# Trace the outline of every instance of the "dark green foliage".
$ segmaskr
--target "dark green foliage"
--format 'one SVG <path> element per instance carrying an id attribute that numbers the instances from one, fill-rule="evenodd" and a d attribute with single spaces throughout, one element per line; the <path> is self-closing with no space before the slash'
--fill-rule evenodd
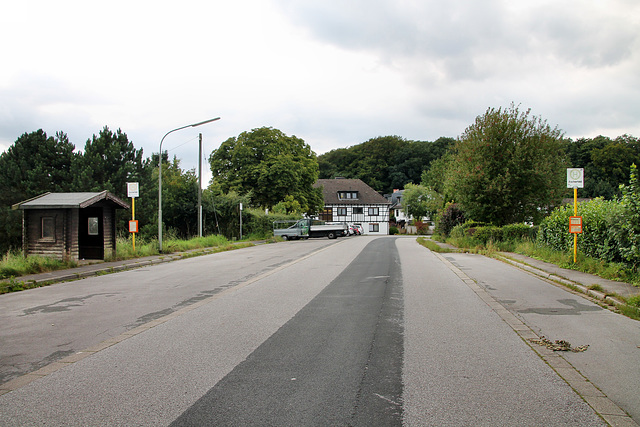
<path id="1" fill-rule="evenodd" d="M 0 252 L 4 253 L 10 249 L 17 249 L 21 247 L 22 237 L 21 219 L 22 215 L 21 211 L 11 211 L 11 205 L 26 200 L 46 192 L 70 191 L 72 187 L 70 176 L 72 166 L 76 157 L 73 152 L 74 146 L 68 140 L 67 135 L 62 132 L 58 132 L 55 137 L 48 137 L 42 129 L 34 132 L 22 134 L 9 149 L 0 155 Z"/>
<path id="2" fill-rule="evenodd" d="M 618 229 L 613 231 L 617 233 L 621 255 L 625 261 L 637 267 L 640 265 L 640 182 L 638 179 L 638 173 L 636 165 L 632 164 L 630 168 L 630 176 L 629 185 L 621 188 L 623 193 L 622 204 L 624 208 L 625 214 L 621 220 Z"/>
<path id="3" fill-rule="evenodd" d="M 513 105 L 507 109 L 488 109 L 484 115 L 477 117 L 475 123 L 467 128 L 456 144 L 452 160 L 448 163 L 445 192 L 452 195 L 455 201 L 460 203 L 470 218 L 499 225 L 538 220 L 544 216 L 546 207 L 558 204 L 566 189 L 566 169 L 565 154 L 560 131 L 556 128 L 552 128 L 542 119 L 530 116 L 530 111 L 522 112 Z"/>
<path id="4" fill-rule="evenodd" d="M 329 179 L 337 177 L 360 179 L 379 192 L 390 193 L 395 189 L 402 189 L 408 183 L 419 183 L 423 173 L 435 159 L 440 158 L 454 141 L 452 138 L 440 138 L 434 142 L 420 141 L 409 141 L 397 136 L 386 136 L 371 139 L 363 143 L 347 148 L 335 149 L 318 157 L 320 175 L 320 179 Z"/>
<path id="5" fill-rule="evenodd" d="M 579 190 L 579 196 L 585 198 L 603 197 L 608 200 L 621 196 L 620 185 L 627 183 L 630 177 L 629 170 L 631 164 L 640 164 L 640 142 L 637 138 L 627 135 L 622 135 L 613 140 L 607 137 L 599 136 L 591 139 L 583 138 L 567 142 L 566 149 L 571 167 L 584 168 L 585 176 L 585 187 Z M 567 194 L 568 198 L 573 194 Z"/>
<path id="6" fill-rule="evenodd" d="M 623 187 L 623 198 L 619 201 L 609 201 L 599 198 L 578 204 L 578 215 L 583 217 L 583 233 L 578 236 L 578 250 L 582 253 L 609 262 L 621 262 L 636 268 L 640 265 L 640 192 L 638 187 L 637 170 L 634 164 L 630 168 L 630 184 Z M 538 241 L 545 244 L 553 249 L 563 251 L 573 251 L 573 235 L 568 232 L 569 217 L 575 213 L 572 205 L 566 205 L 556 209 L 541 223 L 538 235 Z"/>
<path id="7" fill-rule="evenodd" d="M 126 182 L 138 182 L 141 193 L 140 197 L 136 200 L 136 217 L 141 227 L 150 224 L 157 208 L 157 196 L 152 196 L 154 187 L 157 193 L 157 182 L 152 182 L 152 173 L 153 167 L 148 159 L 143 160 L 143 149 L 137 150 L 124 132 L 119 129 L 113 133 L 106 125 L 99 133 L 86 141 L 84 150 L 74 164 L 72 172 L 73 178 L 73 191 L 86 192 L 108 191 L 125 201 L 132 203 L 127 197 Z M 131 210 L 118 210 L 116 229 L 121 234 L 128 234 L 128 222 L 131 218 Z M 154 197 L 156 204 L 155 209 L 151 204 L 151 197 Z"/>
<path id="8" fill-rule="evenodd" d="M 447 237 L 451 232 L 454 227 L 465 222 L 465 214 L 458 203 L 449 203 L 443 210 L 440 214 L 436 223 L 436 232 L 441 235 Z"/>
<path id="9" fill-rule="evenodd" d="M 199 235 L 197 227 L 198 221 L 197 205 L 198 189 L 198 179 L 193 169 L 185 171 L 180 168 L 180 161 L 174 157 L 173 161 L 169 163 L 163 162 L 163 173 L 162 177 L 163 181 L 163 193 L 162 197 L 163 205 L 163 219 L 164 227 L 168 230 L 174 230 L 178 238 L 187 238 Z"/>
<path id="10" fill-rule="evenodd" d="M 405 189 L 402 198 L 402 203 L 405 214 L 414 218 L 421 218 L 426 217 L 433 220 L 439 210 L 443 204 L 442 196 L 437 193 L 430 188 L 423 186 L 409 183 L 405 185 Z"/>
<path id="11" fill-rule="evenodd" d="M 491 242 L 495 243 L 502 242 L 508 242 L 513 243 L 525 240 L 534 240 L 537 232 L 537 227 L 533 227 L 526 224 L 511 224 L 500 227 L 489 224 L 473 221 L 466 221 L 465 223 L 455 226 L 452 230 L 450 234 L 452 238 L 461 239 L 469 238 L 472 244 L 486 246 Z"/>
<path id="12" fill-rule="evenodd" d="M 219 234 L 224 236 L 228 239 L 239 238 L 240 220 L 240 211 L 239 206 L 241 202 L 244 208 L 250 204 L 250 195 L 239 195 L 234 191 L 227 193 L 222 193 L 219 187 L 215 185 L 211 185 L 203 194 L 202 198 L 204 223 L 204 234 Z M 243 210 L 243 223 L 246 223 L 247 209 Z"/>
<path id="13" fill-rule="evenodd" d="M 74 180 L 76 191 L 101 191 L 106 190 L 123 199 L 127 198 L 126 187 L 126 182 L 139 182 L 150 177 L 143 172 L 146 164 L 143 160 L 143 149 L 136 150 L 133 143 L 129 141 L 127 135 L 119 129 L 114 133 L 105 126 L 100 132 L 98 136 L 93 135 L 92 139 L 86 141 L 84 151 L 75 164 L 74 173 Z"/>
<path id="14" fill-rule="evenodd" d="M 318 178 L 318 165 L 316 155 L 303 140 L 294 136 L 288 136 L 276 129 L 265 127 L 242 133 L 236 138 L 232 137 L 223 142 L 219 148 L 212 153 L 209 159 L 214 181 L 225 193 L 232 191 L 242 194 L 252 193 L 251 201 L 257 206 L 270 208 L 284 200 L 286 196 L 293 196 L 300 204 L 302 211 L 314 214 L 322 207 L 323 201 L 321 191 L 312 187 Z"/>

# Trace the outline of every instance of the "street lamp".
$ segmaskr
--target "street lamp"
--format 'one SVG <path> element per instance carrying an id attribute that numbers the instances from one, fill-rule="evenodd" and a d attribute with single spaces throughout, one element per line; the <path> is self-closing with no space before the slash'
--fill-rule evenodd
<path id="1" fill-rule="evenodd" d="M 165 138 L 171 133 L 189 127 L 195 127 L 209 123 L 220 119 L 220 117 L 215 118 L 192 124 L 184 126 L 171 130 L 165 134 L 161 140 L 159 148 L 159 159 L 158 163 L 159 167 L 159 179 L 158 202 L 158 235 L 159 251 L 161 254 L 163 249 L 162 242 L 162 144 Z"/>

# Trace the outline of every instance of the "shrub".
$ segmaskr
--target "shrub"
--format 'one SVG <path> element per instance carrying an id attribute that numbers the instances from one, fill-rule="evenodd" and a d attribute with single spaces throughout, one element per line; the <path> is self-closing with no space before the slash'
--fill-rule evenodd
<path id="1" fill-rule="evenodd" d="M 413 222 L 416 228 L 416 233 L 419 235 L 426 235 L 428 230 L 428 223 L 426 223 L 422 221 L 417 220 Z"/>
<path id="2" fill-rule="evenodd" d="M 399 233 L 398 228 L 394 226 L 391 226 L 389 230 L 389 234 L 392 235 L 400 234 Z"/>
<path id="3" fill-rule="evenodd" d="M 538 227 L 530 226 L 526 224 L 518 223 L 520 224 L 512 224 L 506 225 L 502 227 L 503 240 L 508 241 L 519 241 L 527 239 L 535 239 L 537 234 Z"/>
<path id="4" fill-rule="evenodd" d="M 464 223 L 465 219 L 465 215 L 462 209 L 459 204 L 455 203 L 448 203 L 444 210 L 439 215 L 436 227 L 436 232 L 446 237 L 450 234 L 451 231 L 456 225 Z"/>
<path id="5" fill-rule="evenodd" d="M 503 240 L 503 232 L 502 227 L 492 226 L 485 226 L 483 227 L 479 227 L 475 229 L 475 233 L 473 235 L 474 240 L 479 242 L 485 246 L 488 242 L 499 242 Z"/>
<path id="6" fill-rule="evenodd" d="M 578 215 L 583 217 L 583 233 L 578 235 L 578 250 L 586 255 L 609 262 L 629 262 L 633 264 L 634 257 L 630 255 L 633 245 L 631 241 L 635 234 L 630 231 L 632 226 L 629 222 L 630 214 L 628 206 L 617 201 L 608 201 L 599 198 L 589 201 L 578 204 Z M 573 205 L 565 205 L 554 210 L 540 225 L 537 235 L 537 241 L 559 251 L 572 251 L 574 238 L 568 229 L 569 219 L 574 213 Z"/>

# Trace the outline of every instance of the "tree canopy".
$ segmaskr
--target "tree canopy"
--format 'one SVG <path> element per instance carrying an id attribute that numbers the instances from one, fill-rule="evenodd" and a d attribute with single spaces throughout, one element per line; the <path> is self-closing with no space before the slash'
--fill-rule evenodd
<path id="1" fill-rule="evenodd" d="M 146 164 L 143 158 L 143 149 L 137 150 L 124 132 L 119 129 L 114 133 L 106 126 L 100 131 L 98 136 L 93 135 L 92 139 L 86 141 L 83 155 L 79 157 L 74 171 L 75 187 L 80 191 L 100 191 L 107 190 L 122 198 L 126 198 L 126 182 L 141 181 L 143 177 Z"/>
<path id="2" fill-rule="evenodd" d="M 251 194 L 253 203 L 263 207 L 271 208 L 291 195 L 298 202 L 303 212 L 314 213 L 320 209 L 323 203 L 321 192 L 311 186 L 318 180 L 318 168 L 317 157 L 308 144 L 295 136 L 288 136 L 279 130 L 268 127 L 263 127 L 242 133 L 237 137 L 232 137 L 223 142 L 219 148 L 211 153 L 209 159 L 214 181 L 226 193 L 232 191 L 242 194 Z"/>
<path id="3" fill-rule="evenodd" d="M 379 192 L 390 193 L 395 189 L 401 189 L 408 183 L 420 183 L 422 173 L 429 168 L 431 162 L 441 157 L 455 141 L 451 138 L 440 138 L 434 142 L 422 141 L 410 141 L 398 136 L 386 136 L 373 138 L 363 143 L 347 148 L 335 149 L 318 157 L 321 179 L 328 179 L 339 177 L 360 179 Z"/>
<path id="4" fill-rule="evenodd" d="M 445 192 L 452 195 L 455 201 L 460 203 L 469 218 L 498 225 L 536 220 L 544 215 L 545 209 L 559 203 L 565 191 L 567 162 L 561 131 L 548 125 L 546 121 L 531 115 L 529 110 L 522 112 L 517 106 L 512 105 L 505 109 L 489 108 L 484 115 L 477 117 L 474 124 L 468 127 L 456 143 L 447 170 Z"/>
<path id="5" fill-rule="evenodd" d="M 414 218 L 419 219 L 426 217 L 433 219 L 438 210 L 442 207 L 443 201 L 442 196 L 429 187 L 421 185 L 408 183 L 404 188 L 404 191 L 402 197 L 402 204 L 405 214 Z"/>
<path id="6" fill-rule="evenodd" d="M 612 199 L 621 196 L 620 186 L 628 182 L 630 178 L 629 171 L 632 164 L 640 164 L 640 141 L 635 137 L 628 135 L 622 135 L 613 140 L 604 136 L 598 136 L 594 138 L 582 138 L 567 142 L 567 152 L 571 166 L 577 168 L 584 168 L 585 176 L 585 186 L 580 192 L 581 197 L 602 197 L 606 199 Z"/>
<path id="7" fill-rule="evenodd" d="M 73 152 L 75 146 L 70 143 L 66 134 L 62 132 L 57 132 L 54 138 L 49 136 L 41 129 L 36 131 L 21 135 L 9 149 L 0 155 L 0 250 L 4 252 L 12 248 L 19 248 L 21 244 L 21 212 L 11 210 L 12 205 L 36 196 L 46 192 L 59 192 L 70 191 L 72 187 L 71 170 L 76 156 Z"/>

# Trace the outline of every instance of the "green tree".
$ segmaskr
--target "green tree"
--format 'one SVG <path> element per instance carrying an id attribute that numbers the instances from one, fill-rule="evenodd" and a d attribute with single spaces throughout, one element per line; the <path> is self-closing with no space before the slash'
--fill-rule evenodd
<path id="1" fill-rule="evenodd" d="M 203 193 L 202 200 L 203 206 L 204 234 L 217 234 L 222 235 L 229 239 L 239 236 L 240 222 L 239 224 L 240 211 L 239 206 L 241 202 L 244 207 L 251 205 L 251 192 L 244 195 L 240 195 L 233 190 L 225 194 L 217 183 L 212 183 Z M 243 215 L 243 224 L 247 222 L 244 220 L 246 209 L 242 211 Z"/>
<path id="2" fill-rule="evenodd" d="M 74 145 L 70 143 L 66 134 L 62 132 L 57 132 L 54 138 L 49 136 L 41 129 L 37 131 L 21 135 L 8 150 L 0 155 L 0 251 L 4 252 L 12 248 L 16 249 L 21 247 L 21 212 L 11 210 L 11 205 L 31 198 L 46 192 L 70 191 L 71 187 L 70 173 L 77 155 L 73 153 Z"/>
<path id="3" fill-rule="evenodd" d="M 477 117 L 475 123 L 468 127 L 456 143 L 452 161 L 447 171 L 446 186 L 457 202 L 461 204 L 468 218 L 497 225 L 540 220 L 548 208 L 559 203 L 566 188 L 566 157 L 562 139 L 562 132 L 556 128 L 551 128 L 543 119 L 530 115 L 530 110 L 522 112 L 513 104 L 507 109 L 489 108 L 484 115 Z"/>
<path id="4" fill-rule="evenodd" d="M 591 157 L 593 168 L 596 173 L 596 185 L 599 184 L 600 192 L 604 193 L 605 189 L 610 190 L 605 194 L 596 194 L 611 199 L 621 195 L 620 186 L 628 182 L 630 178 L 630 166 L 633 164 L 640 164 L 640 141 L 633 137 L 628 135 L 623 135 L 608 143 L 602 147 L 594 148 L 591 153 Z M 585 169 L 585 179 L 587 183 L 592 179 L 586 174 L 590 172 Z"/>
<path id="5" fill-rule="evenodd" d="M 629 185 L 621 185 L 622 197 L 622 204 L 625 210 L 625 214 L 622 219 L 620 226 L 612 233 L 622 236 L 619 243 L 627 243 L 618 245 L 624 259 L 633 265 L 637 268 L 640 264 L 640 184 L 636 164 L 630 165 L 630 174 Z"/>
<path id="6" fill-rule="evenodd" d="M 386 136 L 373 138 L 352 148 L 356 157 L 350 166 L 350 177 L 360 179 L 374 189 L 381 192 L 391 193 L 393 189 L 391 181 L 391 167 L 395 153 L 400 149 L 407 146 L 408 142 L 404 139 L 398 136 Z"/>
<path id="7" fill-rule="evenodd" d="M 323 203 L 321 191 L 312 187 L 318 178 L 318 162 L 315 154 L 303 140 L 294 136 L 288 136 L 279 130 L 268 127 L 255 128 L 250 132 L 244 132 L 223 142 L 219 148 L 211 153 L 209 160 L 213 176 L 213 181 L 218 184 L 223 192 L 235 191 L 239 194 L 252 193 L 252 201 L 258 206 L 270 208 L 282 201 L 288 196 L 292 196 L 300 205 L 303 212 L 314 213 L 320 209 Z"/>
<path id="8" fill-rule="evenodd" d="M 421 176 L 421 184 L 432 189 L 437 193 L 441 195 L 444 200 L 449 200 L 450 196 L 445 193 L 445 180 L 449 164 L 453 159 L 452 151 L 450 149 L 440 157 L 431 162 L 428 169 L 424 170 Z"/>
<path id="9" fill-rule="evenodd" d="M 79 159 L 74 175 L 75 180 L 74 185 L 77 191 L 100 191 L 107 190 L 121 198 L 126 199 L 126 183 L 138 181 L 148 178 L 148 172 L 145 176 L 145 168 L 146 164 L 143 158 L 143 149 L 136 150 L 133 143 L 129 141 L 127 135 L 119 129 L 114 134 L 106 125 L 100 132 L 98 136 L 93 135 L 92 139 L 87 140 L 82 154 Z"/>
<path id="10" fill-rule="evenodd" d="M 185 171 L 180 168 L 180 161 L 175 156 L 172 162 L 167 162 L 163 161 L 162 165 L 163 169 L 162 174 L 163 186 L 162 184 L 163 217 L 164 229 L 173 231 L 178 238 L 189 238 L 197 235 L 198 214 L 197 210 L 198 178 L 194 169 Z"/>
<path id="11" fill-rule="evenodd" d="M 409 183 L 404 187 L 404 191 L 402 197 L 402 203 L 405 213 L 415 219 L 420 220 L 424 217 L 429 217 L 430 219 L 434 219 L 437 212 L 442 205 L 442 197 L 430 188 L 425 186 Z"/>
<path id="12" fill-rule="evenodd" d="M 452 138 L 448 138 L 442 137 L 433 142 L 423 141 L 409 141 L 406 146 L 399 149 L 393 155 L 390 167 L 390 183 L 393 188 L 404 188 L 406 183 L 420 183 L 422 174 L 429 169 L 432 163 L 443 156 L 451 145 L 456 141 Z"/>
<path id="13" fill-rule="evenodd" d="M 570 139 L 566 141 L 566 150 L 570 167 L 577 168 L 583 168 L 587 179 L 585 179 L 584 188 L 580 190 L 580 196 L 589 198 L 596 197 L 603 197 L 607 199 L 614 197 L 617 188 L 611 185 L 602 174 L 599 168 L 594 165 L 592 159 L 592 154 L 595 150 L 603 148 L 612 142 L 609 137 L 600 136 L 593 138 L 580 138 L 574 141 Z M 566 197 L 573 197 L 573 190 L 567 190 Z"/>
<path id="14" fill-rule="evenodd" d="M 347 148 L 336 149 L 319 156 L 320 179 L 328 179 L 339 177 L 360 179 L 377 191 L 391 193 L 393 189 L 403 188 L 408 183 L 419 183 L 423 172 L 430 167 L 431 163 L 442 156 L 455 141 L 451 138 L 442 137 L 433 142 L 423 141 L 410 141 L 398 136 L 386 136 L 373 138 L 363 143 Z"/>

